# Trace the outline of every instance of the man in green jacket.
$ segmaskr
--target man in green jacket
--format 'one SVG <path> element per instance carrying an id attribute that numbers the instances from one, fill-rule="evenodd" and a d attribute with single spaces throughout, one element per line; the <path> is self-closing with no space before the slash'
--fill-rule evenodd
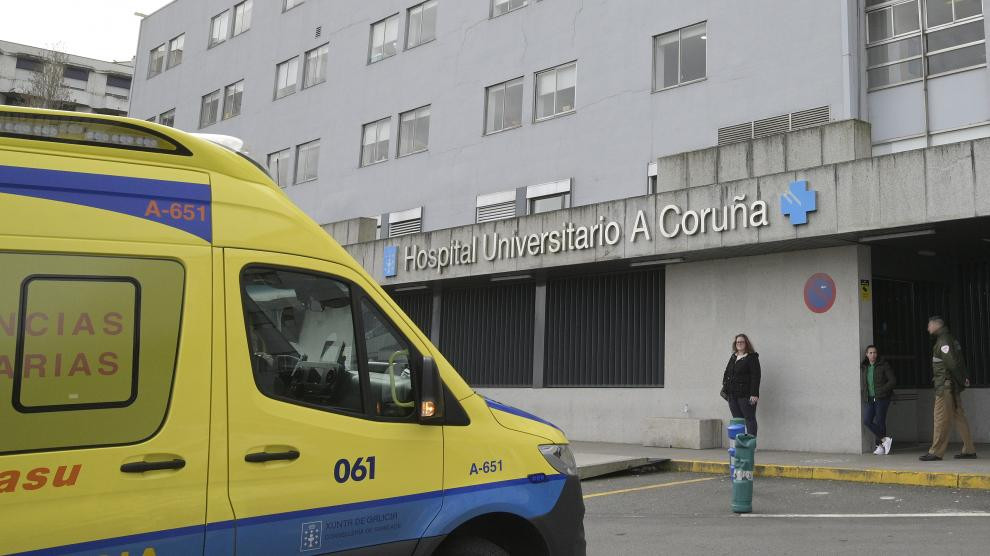
<path id="1" fill-rule="evenodd" d="M 954 423 L 963 441 L 963 447 L 961 453 L 955 455 L 955 459 L 973 459 L 977 457 L 969 427 L 959 395 L 970 383 L 960 344 L 949 331 L 941 317 L 934 316 L 929 319 L 928 326 L 929 333 L 936 338 L 932 354 L 933 380 L 935 392 L 934 415 L 934 433 L 932 445 L 929 452 L 919 457 L 923 461 L 937 461 L 942 459 L 947 448 L 950 434 L 950 424 Z"/>

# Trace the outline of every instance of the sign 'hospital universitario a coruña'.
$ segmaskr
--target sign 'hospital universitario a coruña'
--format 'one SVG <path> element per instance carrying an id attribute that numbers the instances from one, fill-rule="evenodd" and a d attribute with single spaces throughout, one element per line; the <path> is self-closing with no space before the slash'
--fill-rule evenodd
<path id="1" fill-rule="evenodd" d="M 675 204 L 666 205 L 658 211 L 656 222 L 651 222 L 645 210 L 638 210 L 630 230 L 623 230 L 622 223 L 599 216 L 597 223 L 589 226 L 565 222 L 559 228 L 522 235 L 504 236 L 494 232 L 480 236 L 474 235 L 468 240 L 452 239 L 449 244 L 436 248 L 426 249 L 415 244 L 406 246 L 402 258 L 404 272 L 434 270 L 439 274 L 452 266 L 476 264 L 482 258 L 487 261 L 505 260 L 521 257 L 536 257 L 616 245 L 624 240 L 630 243 L 654 241 L 656 237 L 673 239 L 681 235 L 692 236 L 697 234 L 718 233 L 744 228 L 761 228 L 769 225 L 767 203 L 762 200 L 747 202 L 745 194 L 733 197 L 731 204 L 699 210 L 686 210 Z M 807 223 L 807 214 L 817 210 L 816 191 L 809 190 L 806 179 L 791 182 L 789 190 L 781 196 L 781 211 L 795 226 Z M 386 246 L 384 252 L 384 276 L 389 277 L 397 276 L 399 252 L 396 246 Z"/>

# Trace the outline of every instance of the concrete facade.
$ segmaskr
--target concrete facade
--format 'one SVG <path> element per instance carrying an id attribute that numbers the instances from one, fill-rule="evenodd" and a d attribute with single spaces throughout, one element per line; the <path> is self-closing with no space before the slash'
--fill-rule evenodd
<path id="1" fill-rule="evenodd" d="M 129 87 L 116 86 L 112 83 L 108 84 L 108 76 L 114 76 L 129 82 L 133 73 L 133 66 L 129 63 L 109 62 L 75 55 L 67 54 L 67 65 L 89 71 L 87 81 L 64 78 L 71 105 L 70 109 L 82 112 L 94 112 L 115 115 L 127 115 L 129 107 L 130 91 Z M 45 49 L 0 40 L 0 104 L 28 104 L 30 94 L 33 71 L 16 67 L 18 58 L 26 58 L 30 60 L 41 60 L 45 53 Z"/>

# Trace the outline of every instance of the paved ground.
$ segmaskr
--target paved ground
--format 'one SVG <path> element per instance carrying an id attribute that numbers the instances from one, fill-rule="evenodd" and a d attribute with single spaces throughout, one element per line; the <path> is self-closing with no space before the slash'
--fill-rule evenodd
<path id="1" fill-rule="evenodd" d="M 859 554 L 875 552 L 890 554 L 990 554 L 990 491 L 861 484 L 822 480 L 757 479 L 754 488 L 754 514 L 736 517 L 729 508 L 731 487 L 727 477 L 698 474 L 652 472 L 593 479 L 582 482 L 587 510 L 585 524 L 589 555 L 728 554 Z"/>
<path id="2" fill-rule="evenodd" d="M 756 464 L 770 464 L 862 469 L 877 468 L 911 471 L 990 474 L 990 445 L 985 444 L 977 445 L 978 460 L 954 460 L 951 456 L 959 451 L 960 445 L 951 445 L 944 461 L 935 462 L 920 462 L 917 457 L 926 452 L 927 446 L 899 446 L 895 444 L 894 451 L 888 456 L 876 456 L 872 454 L 835 454 L 757 450 Z M 611 454 L 633 457 L 668 458 L 672 460 L 695 460 L 725 462 L 728 458 L 725 449 L 699 450 L 645 447 L 640 445 L 590 442 L 571 442 L 575 453 Z"/>

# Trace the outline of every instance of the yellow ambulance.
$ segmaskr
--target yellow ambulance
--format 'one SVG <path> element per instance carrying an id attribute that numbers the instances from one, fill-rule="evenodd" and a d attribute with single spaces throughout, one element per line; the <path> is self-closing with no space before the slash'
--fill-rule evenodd
<path id="1" fill-rule="evenodd" d="M 563 433 L 547 421 L 476 394 L 375 281 L 332 239 L 288 199 L 261 168 L 241 154 L 194 135 L 133 119 L 2 106 L 0 110 L 0 553 L 113 555 L 223 554 L 584 554 L 583 504 L 573 456 Z"/>

